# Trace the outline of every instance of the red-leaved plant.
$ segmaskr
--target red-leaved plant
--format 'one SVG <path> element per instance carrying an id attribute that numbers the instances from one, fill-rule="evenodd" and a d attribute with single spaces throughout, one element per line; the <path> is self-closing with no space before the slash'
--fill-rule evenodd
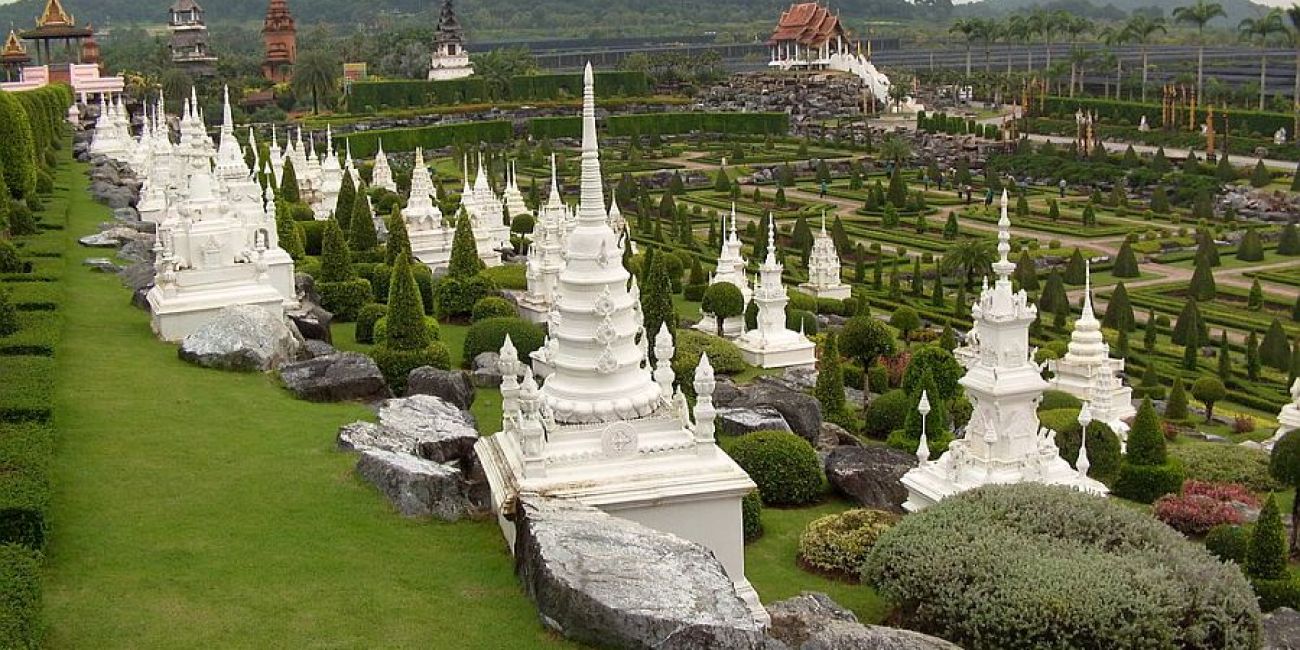
<path id="1" fill-rule="evenodd" d="M 1259 509 L 1259 499 L 1246 488 L 1238 484 L 1223 484 L 1188 480 L 1183 484 L 1180 495 L 1165 495 L 1154 503 L 1154 513 L 1156 518 L 1186 535 L 1201 536 L 1219 524 L 1241 525 L 1245 520 L 1243 509 Z"/>

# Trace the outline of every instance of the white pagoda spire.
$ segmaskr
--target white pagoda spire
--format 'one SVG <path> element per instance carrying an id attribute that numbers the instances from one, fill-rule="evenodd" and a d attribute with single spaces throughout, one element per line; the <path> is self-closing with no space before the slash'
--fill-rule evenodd
<path id="1" fill-rule="evenodd" d="M 818 298 L 845 299 L 851 296 L 851 288 L 842 282 L 841 272 L 842 268 L 838 252 L 832 239 L 827 232 L 825 210 L 822 214 L 820 232 L 815 236 L 813 246 L 808 259 L 808 282 L 800 285 L 799 289 Z"/>

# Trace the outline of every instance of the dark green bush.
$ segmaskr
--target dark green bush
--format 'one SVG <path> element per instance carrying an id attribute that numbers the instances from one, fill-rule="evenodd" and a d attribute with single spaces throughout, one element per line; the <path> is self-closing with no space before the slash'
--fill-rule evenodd
<path id="1" fill-rule="evenodd" d="M 366 305 L 358 311 L 356 318 L 355 339 L 357 343 L 371 344 L 375 342 L 374 334 L 376 323 L 386 315 L 388 307 L 379 303 L 372 303 Z"/>
<path id="2" fill-rule="evenodd" d="M 710 285 L 704 284 L 696 284 L 692 285 L 686 285 L 683 289 L 683 296 L 687 301 L 697 302 L 701 301 L 705 292 Z"/>
<path id="3" fill-rule="evenodd" d="M 510 318 L 493 318 L 477 322 L 470 326 L 465 338 L 462 359 L 462 366 L 469 368 L 475 357 L 484 352 L 498 353 L 508 333 L 521 361 L 526 364 L 531 362 L 530 354 L 542 346 L 545 336 L 544 332 L 539 325 L 517 317 Z"/>
<path id="4" fill-rule="evenodd" d="M 37 219 L 30 208 L 24 204 L 19 202 L 15 202 L 11 204 L 9 212 L 9 231 L 12 236 L 24 236 L 37 234 L 39 230 Z"/>
<path id="5" fill-rule="evenodd" d="M 1243 526 L 1236 526 L 1228 524 L 1221 524 L 1212 528 L 1207 534 L 1204 540 L 1206 549 L 1221 560 L 1234 562 L 1240 566 L 1244 566 L 1247 555 L 1250 535 L 1249 529 Z"/>
<path id="6" fill-rule="evenodd" d="M 863 434 L 875 439 L 883 440 L 896 430 L 901 430 L 911 407 L 911 401 L 907 393 L 899 388 L 885 392 L 873 399 L 868 405 L 864 415 L 864 423 Z"/>
<path id="7" fill-rule="evenodd" d="M 871 548 L 883 533 L 897 523 L 899 516 L 885 511 L 866 509 L 855 509 L 824 516 L 810 522 L 800 537 L 798 552 L 799 560 L 816 571 L 857 578 Z"/>
<path id="8" fill-rule="evenodd" d="M 36 550 L 44 549 L 47 531 L 46 513 L 49 506 L 50 490 L 48 467 L 53 451 L 53 435 L 49 427 L 37 424 L 2 424 L 0 428 L 0 470 L 0 544 L 21 544 Z"/>
<path id="9" fill-rule="evenodd" d="M 1038 408 L 1039 411 L 1048 411 L 1062 409 L 1073 409 L 1077 412 L 1082 406 L 1082 401 L 1078 398 L 1070 394 L 1063 391 L 1053 390 L 1048 390 L 1044 392 Z"/>
<path id="10" fill-rule="evenodd" d="M 355 320 L 361 309 L 375 300 L 370 283 L 365 278 L 356 278 L 340 282 L 318 282 L 315 286 L 321 297 L 323 308 L 334 314 L 335 319 L 341 322 L 346 322 Z"/>
<path id="11" fill-rule="evenodd" d="M 747 494 L 741 501 L 743 538 L 746 543 L 754 541 L 761 537 L 764 531 L 761 517 L 762 513 L 762 500 L 758 491 L 754 491 Z"/>
<path id="12" fill-rule="evenodd" d="M 1252 579 L 1251 583 L 1259 602 L 1259 606 L 1262 611 L 1269 612 L 1281 607 L 1286 607 L 1294 609 L 1300 607 L 1300 583 L 1293 577 L 1289 576 L 1284 578 L 1272 579 Z"/>
<path id="13" fill-rule="evenodd" d="M 1182 463 L 1186 479 L 1212 483 L 1228 483 L 1242 485 L 1253 491 L 1262 493 L 1282 489 L 1282 485 L 1269 474 L 1270 455 L 1266 451 L 1236 445 L 1213 445 L 1183 444 L 1169 446 L 1169 454 Z"/>
<path id="14" fill-rule="evenodd" d="M 943 637 L 969 650 L 1036 650 L 1044 648 L 1173 648 L 1215 650 L 1257 648 L 1261 613 L 1248 584 L 1238 569 L 1215 560 L 1206 550 L 1148 515 L 1104 498 L 1081 493 L 1065 487 L 1028 483 L 1008 486 L 987 486 L 956 495 L 907 517 L 879 538 L 868 557 L 861 577 L 896 607 L 895 616 L 903 627 Z"/>
<path id="15" fill-rule="evenodd" d="M 41 617 L 41 585 L 42 577 L 40 553 L 20 545 L 6 544 L 0 546 L 0 641 L 5 648 L 24 649 L 33 649 L 41 647 L 40 621 Z"/>
<path id="16" fill-rule="evenodd" d="M 675 340 L 675 350 L 672 366 L 678 378 L 688 384 L 693 381 L 695 368 L 698 364 L 702 354 L 707 353 L 717 375 L 733 375 L 744 371 L 749 367 L 735 344 L 727 340 L 698 331 L 683 328 L 678 330 Z"/>
<path id="17" fill-rule="evenodd" d="M 471 313 L 471 322 L 477 322 L 491 318 L 510 318 L 518 315 L 515 306 L 507 299 L 497 296 L 490 296 L 478 300 L 473 306 Z"/>
<path id="18" fill-rule="evenodd" d="M 1113 486 L 1114 495 L 1142 503 L 1152 503 L 1158 498 L 1166 494 L 1177 494 L 1185 478 L 1181 463 L 1174 458 L 1161 465 L 1135 465 L 1126 460 L 1121 463 L 1119 475 Z"/>
<path id="19" fill-rule="evenodd" d="M 787 309 L 786 314 L 786 327 L 791 330 L 797 332 L 802 332 L 809 336 L 815 336 L 818 332 L 818 323 L 816 315 L 811 311 L 792 309 Z"/>
<path id="20" fill-rule="evenodd" d="M 815 450 L 805 439 L 787 431 L 760 431 L 724 440 L 723 445 L 726 452 L 747 472 L 757 485 L 764 505 L 785 506 L 806 505 L 820 500 L 826 488 L 820 461 Z"/>
<path id="21" fill-rule="evenodd" d="M 466 278 L 450 277 L 439 278 L 435 293 L 435 313 L 442 319 L 466 317 L 470 315 L 474 304 L 484 298 L 499 294 L 496 285 L 488 278 L 480 273 Z"/>
<path id="22" fill-rule="evenodd" d="M 366 262 L 364 263 L 355 263 L 351 266 L 358 276 L 364 278 L 370 283 L 372 292 L 376 301 L 387 304 L 393 267 L 383 263 Z"/>
<path id="23" fill-rule="evenodd" d="M 0 239 L 0 273 L 21 273 L 25 271 L 25 266 L 15 245 L 10 241 L 6 239 Z"/>
<path id="24" fill-rule="evenodd" d="M 444 344 L 435 341 L 426 348 L 419 350 L 397 350 L 384 345 L 379 346 L 373 351 L 372 356 L 383 374 L 388 384 L 399 394 L 405 391 L 408 376 L 413 369 L 423 366 L 430 366 L 448 371 L 451 366 L 450 354 Z"/>
<path id="25" fill-rule="evenodd" d="M 1088 476 L 1109 485 L 1116 479 L 1121 463 L 1121 451 L 1120 440 L 1107 424 L 1099 421 L 1092 421 L 1088 427 L 1087 448 L 1090 465 Z M 1078 459 L 1082 426 L 1074 419 L 1063 427 L 1055 429 L 1056 433 L 1055 440 L 1060 456 L 1074 467 Z"/>

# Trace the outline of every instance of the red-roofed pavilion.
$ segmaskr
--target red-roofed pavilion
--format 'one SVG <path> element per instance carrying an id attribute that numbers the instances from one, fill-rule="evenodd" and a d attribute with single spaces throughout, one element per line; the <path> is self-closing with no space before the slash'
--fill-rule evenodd
<path id="1" fill-rule="evenodd" d="M 838 53 L 850 53 L 851 46 L 848 35 L 837 15 L 831 13 L 829 9 L 816 2 L 795 3 L 782 14 L 777 26 L 767 42 L 771 50 L 772 64 L 786 68 L 793 67 L 822 68 L 827 66 L 831 57 Z"/>

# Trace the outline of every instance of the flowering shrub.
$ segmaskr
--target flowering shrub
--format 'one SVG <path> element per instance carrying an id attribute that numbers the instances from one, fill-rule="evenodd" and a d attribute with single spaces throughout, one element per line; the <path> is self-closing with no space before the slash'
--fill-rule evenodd
<path id="1" fill-rule="evenodd" d="M 895 605 L 901 621 L 908 628 L 940 636 L 970 650 L 1024 650 L 1046 648 L 1116 648 L 1147 647 L 1218 650 L 1254 648 L 1260 645 L 1260 612 L 1250 586 L 1237 567 L 1219 562 L 1206 550 L 1146 515 L 1105 499 L 1054 486 L 1024 484 L 978 488 L 950 498 L 905 518 L 879 538 L 864 563 L 862 577 Z"/>
<path id="2" fill-rule="evenodd" d="M 1209 497 L 1224 502 L 1236 502 L 1255 509 L 1260 508 L 1261 504 L 1253 492 L 1244 486 L 1230 483 L 1217 483 L 1193 480 L 1186 480 L 1181 489 L 1183 495 L 1197 495 Z"/>
<path id="3" fill-rule="evenodd" d="M 1156 518 L 1178 531 L 1190 536 L 1202 536 L 1218 525 L 1237 525 L 1243 523 L 1243 517 L 1230 503 L 1218 500 L 1208 496 L 1183 494 L 1162 496 L 1154 503 L 1154 513 Z"/>
<path id="4" fill-rule="evenodd" d="M 799 547 L 799 559 L 809 566 L 820 571 L 857 576 L 865 557 L 876 540 L 898 520 L 897 515 L 884 511 L 865 509 L 856 509 L 825 516 L 812 521 L 801 536 Z"/>

